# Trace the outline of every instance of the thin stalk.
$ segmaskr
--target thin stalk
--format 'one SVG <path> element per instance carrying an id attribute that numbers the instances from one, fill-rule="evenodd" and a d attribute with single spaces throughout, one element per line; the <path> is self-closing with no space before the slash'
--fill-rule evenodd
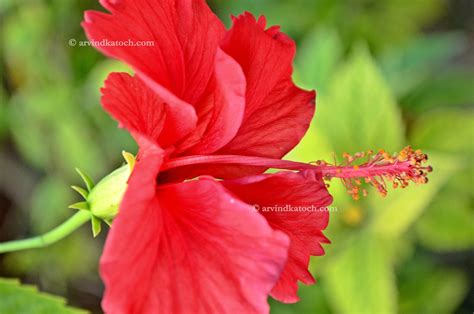
<path id="1" fill-rule="evenodd" d="M 37 248 L 45 247 L 50 245 L 64 238 L 72 233 L 89 220 L 91 219 L 91 213 L 87 211 L 81 210 L 58 226 L 52 230 L 42 235 L 31 238 L 21 240 L 17 240 L 3 243 L 0 243 L 0 254 L 3 253 L 23 250 Z"/>

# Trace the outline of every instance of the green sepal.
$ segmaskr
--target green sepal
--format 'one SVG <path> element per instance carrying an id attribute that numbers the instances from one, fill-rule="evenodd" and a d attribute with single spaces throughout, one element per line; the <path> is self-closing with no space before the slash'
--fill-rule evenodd
<path id="1" fill-rule="evenodd" d="M 70 208 L 80 210 L 89 210 L 89 206 L 87 202 L 79 202 L 72 204 L 68 206 Z"/>
<path id="2" fill-rule="evenodd" d="M 91 221 L 93 236 L 96 237 L 100 234 L 101 230 L 101 220 L 95 216 L 92 216 Z"/>
<path id="3" fill-rule="evenodd" d="M 91 191 L 95 184 L 94 183 L 92 179 L 84 172 L 81 169 L 77 168 L 76 169 L 76 170 L 81 177 L 85 183 L 89 192 Z"/>
<path id="4" fill-rule="evenodd" d="M 84 199 L 84 200 L 88 200 L 87 199 L 89 192 L 86 190 L 78 186 L 71 186 L 71 188 L 81 195 Z"/>
<path id="5" fill-rule="evenodd" d="M 103 220 L 109 227 L 113 227 L 112 226 L 113 219 L 103 219 Z"/>

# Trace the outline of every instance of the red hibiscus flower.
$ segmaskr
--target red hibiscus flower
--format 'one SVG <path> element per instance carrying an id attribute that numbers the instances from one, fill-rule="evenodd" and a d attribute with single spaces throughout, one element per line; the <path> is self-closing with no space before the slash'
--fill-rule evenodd
<path id="1" fill-rule="evenodd" d="M 120 211 L 109 234 L 100 264 L 101 275 L 106 285 L 103 307 L 107 313 L 268 313 L 267 295 L 284 302 L 297 302 L 297 282 L 315 283 L 308 270 L 309 256 L 324 254 L 321 243 L 329 242 L 322 233 L 328 223 L 328 212 L 320 209 L 331 204 L 332 198 L 327 191 L 323 178 L 340 177 L 353 190 L 358 190 L 356 177 L 368 177 L 370 183 L 383 192 L 384 186 L 378 178 L 383 175 L 402 182 L 421 180 L 425 174 L 416 174 L 425 155 L 407 149 L 407 157 L 387 167 L 388 158 L 381 151 L 362 166 L 371 171 L 355 169 L 348 163 L 342 166 L 304 164 L 281 160 L 303 137 L 313 116 L 315 105 L 315 93 L 301 90 L 291 80 L 295 43 L 275 26 L 267 28 L 265 18 L 255 19 L 249 12 L 233 19 L 233 27 L 228 31 L 202 0 L 101 0 L 102 5 L 111 13 L 86 12 L 83 26 L 90 40 L 111 43 L 129 42 L 129 45 L 95 45 L 105 55 L 124 61 L 132 67 L 136 74 L 112 73 L 106 81 L 102 98 L 103 107 L 131 133 L 139 145 L 138 159 L 120 207 Z M 256 211 L 255 208 L 313 208 L 305 211 Z M 268 168 L 288 170 L 274 174 L 262 174 Z M 139 42 L 154 42 L 152 46 L 142 46 Z M 416 158 L 416 165 L 409 162 L 409 158 Z M 403 171 L 410 175 L 401 177 Z"/>

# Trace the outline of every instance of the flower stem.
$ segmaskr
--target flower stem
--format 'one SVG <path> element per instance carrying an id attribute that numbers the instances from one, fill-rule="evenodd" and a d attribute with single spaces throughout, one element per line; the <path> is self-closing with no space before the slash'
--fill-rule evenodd
<path id="1" fill-rule="evenodd" d="M 87 211 L 81 210 L 78 212 L 63 223 L 52 230 L 42 235 L 31 238 L 21 240 L 17 240 L 3 243 L 0 243 L 0 254 L 3 253 L 23 250 L 37 248 L 45 247 L 50 245 L 66 237 L 85 223 L 91 219 L 91 213 Z"/>

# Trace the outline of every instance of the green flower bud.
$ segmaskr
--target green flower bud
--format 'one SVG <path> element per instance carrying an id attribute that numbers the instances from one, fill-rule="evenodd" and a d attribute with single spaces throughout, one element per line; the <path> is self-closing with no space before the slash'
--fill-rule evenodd
<path id="1" fill-rule="evenodd" d="M 89 205 L 89 209 L 94 216 L 105 220 L 112 220 L 118 213 L 120 204 L 127 188 L 127 183 L 134 166 L 135 160 L 131 154 L 124 152 L 124 157 L 128 164 L 122 167 L 117 169 L 98 182 L 91 190 L 87 198 L 87 202 Z"/>
<path id="2" fill-rule="evenodd" d="M 88 195 L 87 200 L 91 213 L 95 216 L 102 219 L 107 220 L 113 219 L 118 214 L 119 206 L 127 187 L 127 182 L 131 173 L 131 168 L 128 164 L 122 167 L 117 169 L 105 177 L 94 186 Z"/>

